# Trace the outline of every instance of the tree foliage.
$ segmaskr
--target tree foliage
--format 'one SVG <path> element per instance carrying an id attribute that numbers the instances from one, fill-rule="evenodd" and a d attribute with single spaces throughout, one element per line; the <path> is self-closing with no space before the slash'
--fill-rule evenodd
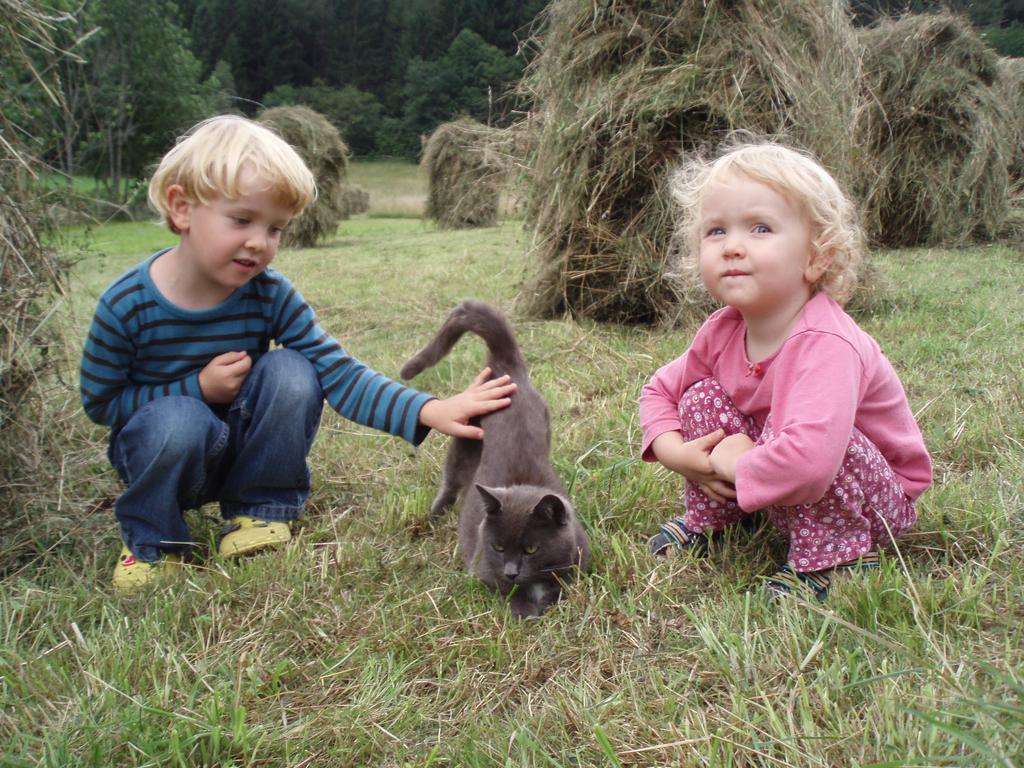
<path id="1" fill-rule="evenodd" d="M 355 0 L 341 3 L 322 0 L 242 0 L 176 0 L 206 76 L 220 60 L 231 67 L 241 110 L 252 113 L 262 106 L 279 106 L 289 97 L 330 117 L 356 154 L 418 154 L 421 136 L 459 113 L 499 122 L 507 117 L 509 104 L 498 99 L 520 75 L 524 61 L 517 57 L 519 36 L 545 4 L 542 0 Z M 369 109 L 364 119 L 355 120 L 352 108 Z"/>

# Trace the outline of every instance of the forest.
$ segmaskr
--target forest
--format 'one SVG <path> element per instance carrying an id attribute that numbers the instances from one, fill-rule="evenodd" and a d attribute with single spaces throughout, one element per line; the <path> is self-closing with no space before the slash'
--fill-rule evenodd
<path id="1" fill-rule="evenodd" d="M 514 89 L 531 57 L 531 40 L 545 25 L 544 0 L 88 0 L 83 3 L 58 0 L 46 7 L 58 47 L 65 55 L 39 63 L 40 70 L 56 67 L 64 109 L 57 110 L 29 72 L 0 73 L 17 85 L 16 99 L 9 100 L 8 117 L 35 146 L 35 152 L 68 181 L 81 174 L 101 180 L 109 198 L 122 202 L 131 196 L 151 164 L 184 129 L 207 115 L 229 111 L 252 115 L 264 107 L 305 103 L 337 125 L 353 156 L 417 159 L 424 139 L 438 125 L 461 115 L 502 127 L 530 108 Z M 854 0 L 850 7 L 856 23 L 868 25 L 881 15 L 951 6 L 968 17 L 1003 55 L 1024 55 L 1024 0 Z"/>

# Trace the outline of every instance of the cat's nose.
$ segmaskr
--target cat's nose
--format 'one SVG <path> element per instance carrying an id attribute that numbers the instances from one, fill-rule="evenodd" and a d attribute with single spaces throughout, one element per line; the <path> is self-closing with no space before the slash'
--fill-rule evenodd
<path id="1" fill-rule="evenodd" d="M 519 568 L 518 563 L 511 561 L 505 561 L 503 572 L 505 577 L 510 580 L 515 580 L 519 573 Z"/>

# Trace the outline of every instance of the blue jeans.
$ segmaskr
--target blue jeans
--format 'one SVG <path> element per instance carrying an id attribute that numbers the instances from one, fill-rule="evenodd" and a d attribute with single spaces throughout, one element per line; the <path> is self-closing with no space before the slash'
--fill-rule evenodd
<path id="1" fill-rule="evenodd" d="M 216 500 L 225 519 L 240 515 L 271 521 L 290 521 L 299 518 L 310 490 L 310 474 L 306 459 L 317 431 L 323 407 L 323 393 L 314 366 L 296 351 L 281 349 L 263 355 L 253 367 L 231 405 L 211 405 L 191 397 L 173 396 L 156 399 L 139 408 L 110 442 L 109 457 L 127 487 L 114 506 L 124 542 L 138 559 L 151 562 L 159 558 L 161 551 L 182 551 L 192 543 L 182 512 Z"/>

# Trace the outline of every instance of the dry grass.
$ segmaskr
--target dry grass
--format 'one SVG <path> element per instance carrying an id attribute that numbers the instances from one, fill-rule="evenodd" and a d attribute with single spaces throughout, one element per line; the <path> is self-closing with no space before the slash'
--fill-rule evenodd
<path id="1" fill-rule="evenodd" d="M 508 169 L 494 146 L 499 131 L 472 120 L 464 118 L 440 126 L 432 133 L 425 146 L 421 162 L 428 179 L 428 194 L 425 213 L 443 229 L 452 229 L 494 226 L 498 220 L 500 195 L 508 174 Z"/>
<path id="2" fill-rule="evenodd" d="M 535 229 L 531 250 L 537 269 L 522 298 L 530 313 L 555 317 L 564 312 L 595 319 L 635 322 L 675 319 L 686 306 L 665 273 L 671 270 L 669 241 L 674 215 L 666 187 L 667 174 L 682 153 L 717 143 L 728 130 L 740 128 L 763 134 L 783 134 L 816 153 L 841 181 L 855 187 L 861 169 L 853 155 L 858 57 L 844 2 L 829 0 L 711 2 L 654 0 L 592 5 L 561 0 L 547 6 L 545 23 L 533 44 L 540 50 L 523 84 L 534 103 L 539 134 L 529 171 L 531 181 L 526 216 Z"/>
<path id="3" fill-rule="evenodd" d="M 13 515 L 21 512 L 36 490 L 52 478 L 53 440 L 40 416 L 45 383 L 51 371 L 50 354 L 54 339 L 51 317 L 66 267 L 53 247 L 41 239 L 52 225 L 40 179 L 45 170 L 34 154 L 43 147 L 17 122 L 35 108 L 60 110 L 64 108 L 50 68 L 63 54 L 55 48 L 51 35 L 54 26 L 68 20 L 60 15 L 46 15 L 29 4 L 13 0 L 0 4 L 0 73 L 27 72 L 49 101 L 41 105 L 22 104 L 19 91 L 11 91 L 0 115 L 0 504 Z"/>
<path id="4" fill-rule="evenodd" d="M 858 139 L 867 153 L 865 160 L 874 174 L 862 191 L 866 204 L 868 229 L 878 241 L 893 245 L 937 244 L 956 245 L 971 240 L 991 241 L 999 235 L 1008 214 L 1010 187 L 1008 168 L 1019 147 L 1017 119 L 1000 83 L 1001 73 L 998 54 L 983 42 L 968 20 L 943 12 L 884 20 L 857 35 L 864 48 L 863 82 L 868 97 Z"/>
<path id="5" fill-rule="evenodd" d="M 317 199 L 300 215 L 293 220 L 285 231 L 282 240 L 285 245 L 295 247 L 309 247 L 334 234 L 340 221 L 363 207 L 363 196 L 356 190 L 350 189 L 348 182 L 348 149 L 336 127 L 322 115 L 305 106 L 284 106 L 264 110 L 258 117 L 258 121 L 269 126 L 294 147 L 313 173 L 317 186 Z"/>

